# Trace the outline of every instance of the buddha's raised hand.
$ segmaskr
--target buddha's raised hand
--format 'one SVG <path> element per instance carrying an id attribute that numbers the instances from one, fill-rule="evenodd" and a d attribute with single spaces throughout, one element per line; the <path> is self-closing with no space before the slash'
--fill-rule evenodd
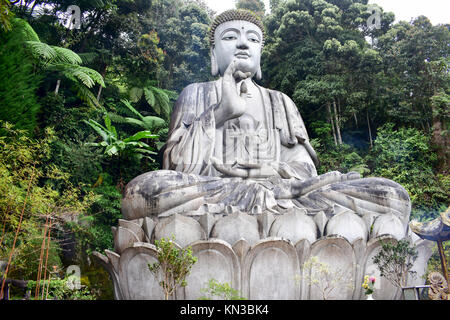
<path id="1" fill-rule="evenodd" d="M 225 121 L 239 117 L 245 112 L 246 104 L 245 96 L 247 92 L 247 86 L 243 81 L 240 88 L 240 95 L 237 91 L 237 82 L 251 76 L 250 72 L 245 73 L 239 70 L 238 69 L 238 63 L 234 59 L 227 68 L 223 76 L 222 83 L 222 98 L 218 105 L 214 111 L 216 127 L 222 126 Z"/>

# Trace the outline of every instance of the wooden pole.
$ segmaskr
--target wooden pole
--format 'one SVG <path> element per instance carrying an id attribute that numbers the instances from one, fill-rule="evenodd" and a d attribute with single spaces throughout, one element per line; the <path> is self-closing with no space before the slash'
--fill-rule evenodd
<path id="1" fill-rule="evenodd" d="M 447 264 L 445 254 L 443 248 L 442 242 L 443 241 L 439 240 L 437 242 L 441 263 L 443 274 L 447 282 L 447 285 L 449 285 L 449 281 L 447 268 Z"/>

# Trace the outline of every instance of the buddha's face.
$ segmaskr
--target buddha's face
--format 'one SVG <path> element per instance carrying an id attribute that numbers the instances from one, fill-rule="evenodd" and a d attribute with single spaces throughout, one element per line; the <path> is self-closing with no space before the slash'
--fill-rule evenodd
<path id="1" fill-rule="evenodd" d="M 220 75 L 223 76 L 224 73 L 229 64 L 235 59 L 237 60 L 236 69 L 245 72 L 251 72 L 252 78 L 256 73 L 260 65 L 260 61 L 262 46 L 262 32 L 258 26 L 250 22 L 242 20 L 236 20 L 234 21 L 230 21 L 220 24 L 215 31 L 215 43 L 212 53 L 215 57 Z"/>

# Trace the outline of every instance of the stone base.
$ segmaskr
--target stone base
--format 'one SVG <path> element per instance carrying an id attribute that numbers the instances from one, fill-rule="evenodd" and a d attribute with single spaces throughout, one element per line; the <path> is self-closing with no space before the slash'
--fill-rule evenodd
<path id="1" fill-rule="evenodd" d="M 377 278 L 373 299 L 399 299 L 402 293 L 381 276 L 371 259 L 381 249 L 381 241 L 398 241 L 406 235 L 411 236 L 420 254 L 413 267 L 417 274 L 415 278 L 408 279 L 408 286 L 424 284 L 424 277 L 433 242 L 420 239 L 395 221 L 395 216 L 383 215 L 372 219 L 342 212 L 330 218 L 323 213 L 315 214 L 313 218 L 305 212 L 295 210 L 287 214 L 278 216 L 267 214 L 252 216 L 239 212 L 219 217 L 208 214 L 192 217 L 177 215 L 157 221 L 148 218 L 131 221 L 119 220 L 119 226 L 113 229 L 115 240 L 115 252 L 106 250 L 104 255 L 94 251 L 95 255 L 110 274 L 114 284 L 116 299 L 134 300 L 163 299 L 164 295 L 155 277 L 149 270 L 147 264 L 157 262 L 157 252 L 153 243 L 155 239 L 169 238 L 173 235 L 179 247 L 191 246 L 194 255 L 198 258 L 187 279 L 187 286 L 178 290 L 174 299 L 198 299 L 204 295 L 203 289 L 207 289 L 209 280 L 214 279 L 222 283 L 226 282 L 248 299 L 257 300 L 303 300 L 323 298 L 321 284 L 325 279 L 320 279 L 317 285 L 310 285 L 311 273 L 315 278 L 316 269 L 306 269 L 303 264 L 313 257 L 328 265 L 331 273 L 339 274 L 342 282 L 332 285 L 336 288 L 329 293 L 328 299 L 366 299 L 362 286 L 364 275 L 373 275 Z"/>

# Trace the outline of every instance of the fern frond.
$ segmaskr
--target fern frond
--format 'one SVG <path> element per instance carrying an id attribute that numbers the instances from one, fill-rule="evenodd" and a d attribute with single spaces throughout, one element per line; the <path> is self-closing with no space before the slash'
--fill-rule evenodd
<path id="1" fill-rule="evenodd" d="M 45 43 L 43 43 L 39 41 L 25 41 L 25 45 L 30 49 L 31 54 L 38 63 L 44 64 L 55 59 L 58 55 L 54 48 Z"/>
<path id="2" fill-rule="evenodd" d="M 111 120 L 112 121 L 116 123 L 121 123 L 123 124 L 128 123 L 126 118 L 120 115 L 110 112 L 108 112 L 108 115 Z"/>
<path id="3" fill-rule="evenodd" d="M 104 80 L 101 74 L 95 70 L 87 67 L 79 67 L 88 75 L 89 75 L 94 82 L 102 86 L 102 87 L 106 87 L 105 86 Z"/>
<path id="4" fill-rule="evenodd" d="M 15 32 L 20 35 L 21 39 L 24 41 L 31 41 L 40 42 L 40 40 L 37 34 L 34 30 L 28 23 L 28 22 L 22 19 L 18 18 L 14 18 L 10 20 L 13 27 L 14 32 Z"/>
<path id="5" fill-rule="evenodd" d="M 66 48 L 54 46 L 51 46 L 57 54 L 58 55 L 54 58 L 55 62 L 59 62 L 73 64 L 79 65 L 83 62 L 79 55 L 74 52 L 71 50 Z"/>
<path id="6" fill-rule="evenodd" d="M 93 61 L 99 57 L 99 54 L 96 52 L 87 52 L 85 53 L 79 53 L 78 56 L 82 59 L 82 63 L 85 64 L 95 62 Z"/>
<path id="7" fill-rule="evenodd" d="M 139 101 L 141 98 L 143 94 L 143 90 L 142 88 L 134 87 L 129 91 L 130 100 L 135 103 Z"/>
<path id="8" fill-rule="evenodd" d="M 154 108 L 157 113 L 160 114 L 160 110 L 157 110 L 156 102 L 156 98 L 154 93 L 153 92 L 153 88 L 155 87 L 151 87 L 147 88 L 144 88 L 144 93 L 147 103 L 153 108 Z"/>
<path id="9" fill-rule="evenodd" d="M 160 113 L 158 114 L 161 114 L 161 110 L 167 117 L 169 116 L 171 111 L 170 100 L 167 94 L 161 89 L 153 87 L 154 88 L 155 96 L 157 103 L 158 107 L 159 105 Z"/>
<path id="10" fill-rule="evenodd" d="M 77 95 L 81 100 L 85 102 L 92 108 L 102 108 L 102 107 L 96 98 L 96 96 L 86 87 L 74 81 L 74 85 L 77 90 Z"/>

